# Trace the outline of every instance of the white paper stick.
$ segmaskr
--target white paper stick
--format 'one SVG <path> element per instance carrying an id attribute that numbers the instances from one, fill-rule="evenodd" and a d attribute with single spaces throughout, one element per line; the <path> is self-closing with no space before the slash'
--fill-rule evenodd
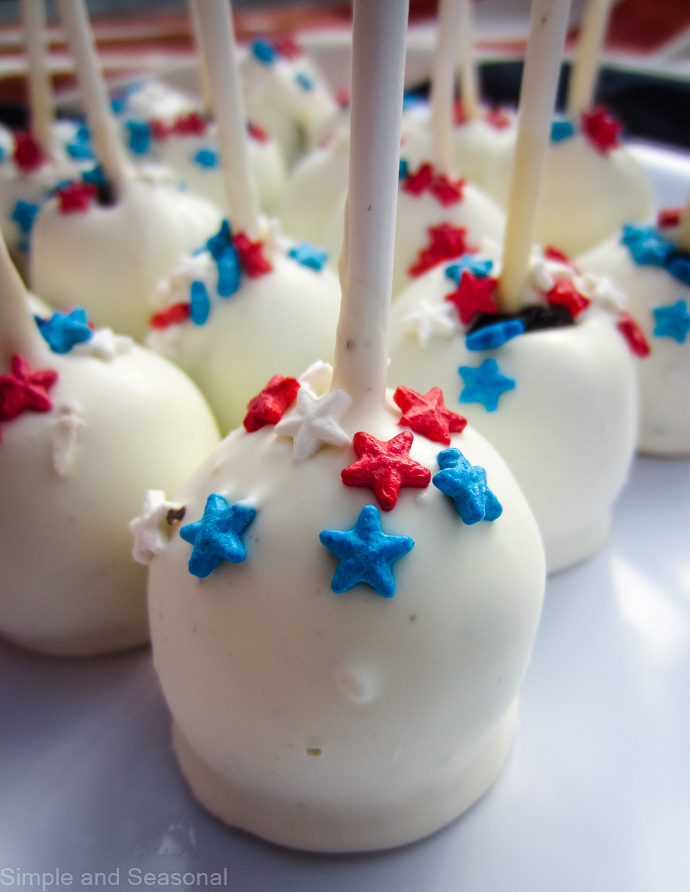
<path id="1" fill-rule="evenodd" d="M 534 236 L 540 185 L 550 138 L 552 120 L 569 14 L 570 0 L 533 0 L 529 34 L 520 96 L 517 137 L 512 175 L 502 267 L 499 283 L 500 307 L 505 311 L 516 311 L 520 308 L 527 277 L 530 253 Z"/>
<path id="2" fill-rule="evenodd" d="M 440 0 L 437 27 L 437 39 L 432 72 L 431 103 L 431 126 L 435 150 L 442 172 L 448 174 L 453 170 L 453 140 L 452 136 L 454 109 L 457 40 L 460 33 L 462 12 L 459 0 Z"/>
<path id="3" fill-rule="evenodd" d="M 204 112 L 209 115 L 213 115 L 213 106 L 208 72 L 202 48 L 201 33 L 197 6 L 193 3 L 189 1 L 189 10 L 196 51 L 202 102 Z"/>
<path id="4" fill-rule="evenodd" d="M 32 318 L 27 305 L 26 289 L 8 253 L 4 239 L 0 234 L 0 374 L 8 373 L 12 356 L 21 355 L 31 361 L 42 354 L 41 346 L 42 338 Z"/>
<path id="5" fill-rule="evenodd" d="M 257 188 L 249 165 L 247 143 L 246 119 L 241 91 L 233 25 L 230 4 L 224 0 L 191 0 L 200 25 L 200 35 L 209 78 L 228 201 L 230 207 L 233 227 L 236 231 L 242 231 L 255 240 L 259 235 L 259 208 Z"/>
<path id="6" fill-rule="evenodd" d="M 52 135 L 51 130 L 54 114 L 51 81 L 45 61 L 45 44 L 46 40 L 44 0 L 21 0 L 21 9 L 28 66 L 28 77 L 31 130 L 46 154 L 50 155 L 52 148 Z"/>
<path id="7" fill-rule="evenodd" d="M 116 121 L 111 109 L 110 100 L 97 55 L 84 0 L 57 0 L 60 16 L 67 35 L 78 76 L 79 84 L 96 153 L 107 177 L 118 193 L 129 166 Z"/>
<path id="8" fill-rule="evenodd" d="M 475 120 L 480 115 L 480 108 L 476 61 L 474 53 L 473 38 L 474 31 L 473 27 L 472 0 L 458 0 L 460 8 L 460 20 L 458 36 L 458 47 L 460 55 L 460 71 L 461 75 L 460 88 L 460 96 L 464 114 L 467 121 Z"/>
<path id="9" fill-rule="evenodd" d="M 608 24 L 612 0 L 590 0 L 581 25 L 579 40 L 571 71 L 567 108 L 569 116 L 573 118 L 590 109 L 593 105 L 600 62 L 601 51 Z"/>
<path id="10" fill-rule="evenodd" d="M 395 228 L 408 4 L 407 0 L 354 0 L 351 118 L 351 143 L 344 261 L 343 294 L 337 335 L 332 389 L 343 388 L 353 398 L 355 411 L 381 405 L 385 393 Z"/>

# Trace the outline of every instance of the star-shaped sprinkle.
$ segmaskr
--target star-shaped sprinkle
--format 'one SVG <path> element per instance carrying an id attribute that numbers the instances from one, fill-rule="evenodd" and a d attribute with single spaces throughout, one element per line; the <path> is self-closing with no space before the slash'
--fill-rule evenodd
<path id="1" fill-rule="evenodd" d="M 30 232 L 35 218 L 40 208 L 39 204 L 26 201 L 20 198 L 15 204 L 14 208 L 11 215 L 11 219 L 16 223 L 22 233 L 27 236 Z"/>
<path id="2" fill-rule="evenodd" d="M 345 446 L 350 442 L 350 438 L 338 423 L 351 405 L 351 397 L 343 390 L 333 391 L 320 398 L 307 388 L 302 388 L 297 395 L 296 406 L 290 414 L 277 424 L 275 431 L 277 435 L 292 437 L 294 442 L 293 458 L 300 463 L 310 457 L 324 445 Z"/>
<path id="3" fill-rule="evenodd" d="M 551 143 L 559 143 L 574 136 L 575 132 L 573 125 L 569 121 L 561 120 L 552 121 L 550 136 Z"/>
<path id="4" fill-rule="evenodd" d="M 429 241 L 428 245 L 420 250 L 416 261 L 408 270 L 409 275 L 413 277 L 419 276 L 443 261 L 453 259 L 474 250 L 467 242 L 467 229 L 463 227 L 458 227 L 446 222 L 434 227 L 428 228 Z"/>
<path id="5" fill-rule="evenodd" d="M 292 248 L 288 251 L 288 255 L 299 263 L 312 269 L 318 271 L 322 270 L 328 259 L 328 253 L 324 250 L 306 243 L 303 243 Z"/>
<path id="6" fill-rule="evenodd" d="M 462 201 L 463 197 L 463 187 L 465 183 L 465 179 L 451 180 L 444 174 L 440 174 L 435 176 L 430 185 L 429 190 L 443 207 L 447 207 Z"/>
<path id="7" fill-rule="evenodd" d="M 91 160 L 96 158 L 90 144 L 78 140 L 66 144 L 65 147 L 66 151 L 70 158 L 77 160 Z"/>
<path id="8" fill-rule="evenodd" d="M 414 432 L 422 435 L 433 441 L 449 445 L 451 440 L 450 433 L 462 433 L 467 423 L 466 419 L 458 414 L 454 413 L 445 407 L 441 388 L 433 387 L 424 396 L 408 388 L 402 386 L 397 388 L 393 396 L 394 401 L 402 411 L 403 415 L 399 422 L 400 426 L 409 426 Z"/>
<path id="9" fill-rule="evenodd" d="M 250 50 L 253 56 L 262 64 L 269 66 L 274 64 L 277 58 L 277 55 L 273 45 L 269 41 L 258 39 L 251 42 Z"/>
<path id="10" fill-rule="evenodd" d="M 678 208 L 667 208 L 659 210 L 657 218 L 657 224 L 658 228 L 676 228 L 680 223 L 685 208 L 680 207 Z"/>
<path id="11" fill-rule="evenodd" d="M 33 370 L 23 356 L 15 355 L 11 361 L 11 373 L 0 375 L 0 420 L 7 421 L 14 419 L 24 412 L 30 410 L 38 412 L 47 412 L 52 409 L 53 404 L 48 392 L 58 379 L 58 373 L 52 369 L 38 370 Z"/>
<path id="12" fill-rule="evenodd" d="M 253 242 L 243 233 L 239 233 L 233 237 L 233 245 L 237 251 L 242 270 L 251 278 L 257 278 L 272 271 L 272 267 L 269 261 L 263 254 L 264 244 L 261 240 Z"/>
<path id="13" fill-rule="evenodd" d="M 298 380 L 301 386 L 310 389 L 316 396 L 325 394 L 329 387 L 332 379 L 333 369 L 332 365 L 321 360 L 317 360 L 300 375 Z"/>
<path id="14" fill-rule="evenodd" d="M 92 203 L 96 199 L 97 189 L 92 183 L 75 181 L 68 184 L 58 190 L 56 194 L 58 199 L 59 211 L 62 214 L 86 212 Z"/>
<path id="15" fill-rule="evenodd" d="M 154 556 L 162 553 L 169 541 L 176 524 L 184 517 L 185 509 L 182 505 L 166 500 L 164 491 L 158 490 L 149 490 L 146 494 L 140 515 L 129 523 L 129 529 L 134 538 L 132 554 L 135 561 L 142 564 L 148 564 Z"/>
<path id="16" fill-rule="evenodd" d="M 191 283 L 190 290 L 190 319 L 196 325 L 200 326 L 205 324 L 208 320 L 210 312 L 210 299 L 205 285 L 202 281 L 196 280 Z"/>
<path id="17" fill-rule="evenodd" d="M 434 476 L 432 482 L 443 493 L 453 499 L 456 510 L 465 524 L 472 525 L 482 520 L 495 521 L 502 513 L 502 506 L 487 484 L 486 470 L 482 467 L 472 465 L 458 449 L 450 448 L 439 453 L 438 460 L 441 471 Z"/>
<path id="18" fill-rule="evenodd" d="M 385 534 L 382 530 L 378 511 L 374 505 L 367 505 L 362 509 L 354 527 L 349 531 L 325 530 L 319 534 L 320 541 L 338 558 L 339 563 L 331 583 L 332 590 L 336 593 L 348 591 L 359 583 L 366 583 L 384 597 L 394 597 L 396 588 L 391 565 L 414 548 L 414 542 L 410 537 Z"/>
<path id="19" fill-rule="evenodd" d="M 183 302 L 178 302 L 162 309 L 153 315 L 149 321 L 149 324 L 152 329 L 161 330 L 186 322 L 190 317 L 190 308 L 189 303 Z"/>
<path id="20" fill-rule="evenodd" d="M 348 486 L 362 486 L 372 487 L 379 503 L 384 511 L 391 511 L 396 504 L 401 487 L 426 488 L 432 478 L 429 470 L 409 457 L 409 452 L 413 442 L 413 434 L 405 431 L 388 441 L 381 441 L 364 432 L 358 432 L 354 435 L 353 446 L 359 460 L 342 470 L 341 475 L 344 484 Z"/>
<path id="21" fill-rule="evenodd" d="M 673 244 L 661 236 L 652 225 L 624 225 L 621 238 L 622 243 L 626 245 L 634 261 L 639 265 L 664 266 L 674 253 L 675 249 Z"/>
<path id="22" fill-rule="evenodd" d="M 497 288 L 497 280 L 490 277 L 478 277 L 468 270 L 463 270 L 458 287 L 455 291 L 445 296 L 445 300 L 453 304 L 457 309 L 461 322 L 466 325 L 470 323 L 476 314 L 483 313 L 497 313 L 498 309 L 493 298 Z"/>
<path id="23" fill-rule="evenodd" d="M 455 314 L 452 307 L 445 303 L 433 302 L 421 297 L 417 303 L 416 308 L 402 317 L 401 322 L 407 332 L 412 331 L 416 332 L 419 343 L 422 347 L 426 347 L 435 335 L 449 338 L 454 335 L 456 328 Z"/>
<path id="24" fill-rule="evenodd" d="M 251 138 L 260 143 L 268 143 L 270 140 L 270 134 L 261 126 L 251 121 L 247 123 L 247 129 Z"/>
<path id="25" fill-rule="evenodd" d="M 617 330 L 621 333 L 633 354 L 641 358 L 647 357 L 651 351 L 649 345 L 643 332 L 633 317 L 626 312 L 620 312 L 617 319 L 616 324 Z"/>
<path id="26" fill-rule="evenodd" d="M 115 334 L 111 328 L 105 327 L 91 332 L 92 336 L 89 340 L 75 346 L 72 351 L 76 354 L 90 355 L 105 361 L 113 361 L 116 356 L 132 351 L 133 339 L 128 336 Z"/>
<path id="27" fill-rule="evenodd" d="M 68 477 L 73 473 L 76 461 L 79 441 L 87 425 L 76 404 L 66 403 L 56 407 L 56 416 L 53 426 L 52 459 L 54 468 L 57 474 L 62 477 Z"/>
<path id="28" fill-rule="evenodd" d="M 20 132 L 15 135 L 14 162 L 22 172 L 30 173 L 39 169 L 47 160 L 40 144 L 30 132 Z"/>
<path id="29" fill-rule="evenodd" d="M 459 367 L 459 372 L 464 382 L 465 386 L 458 400 L 463 403 L 477 402 L 483 405 L 487 411 L 496 411 L 499 399 L 502 394 L 514 389 L 516 385 L 515 381 L 499 372 L 496 360 L 492 358 L 484 359 L 480 366 L 476 367 L 463 366 Z"/>
<path id="30" fill-rule="evenodd" d="M 195 164 L 205 169 L 214 169 L 220 167 L 220 156 L 219 152 L 210 147 L 202 147 L 194 154 L 192 159 Z"/>
<path id="31" fill-rule="evenodd" d="M 144 155 L 149 151 L 151 143 L 152 134 L 148 124 L 142 120 L 128 120 L 125 125 L 127 130 L 127 143 L 131 152 L 136 155 Z"/>
<path id="32" fill-rule="evenodd" d="M 589 112 L 583 112 L 581 118 L 583 132 L 588 141 L 602 154 L 606 154 L 620 145 L 619 138 L 622 129 L 621 125 L 607 113 L 605 107 L 598 107 Z"/>
<path id="33" fill-rule="evenodd" d="M 219 297 L 230 297 L 239 289 L 241 282 L 241 274 L 239 257 L 235 247 L 230 244 L 216 260 L 217 276 L 218 274 L 217 291 Z"/>
<path id="34" fill-rule="evenodd" d="M 656 323 L 653 333 L 655 337 L 671 337 L 679 343 L 685 343 L 687 334 L 690 329 L 690 313 L 684 300 L 679 300 L 674 305 L 666 307 L 660 307 L 653 310 Z"/>
<path id="35" fill-rule="evenodd" d="M 446 267 L 445 272 L 446 277 L 459 284 L 462 273 L 466 270 L 470 272 L 477 278 L 483 278 L 489 275 L 493 266 L 493 260 L 486 258 L 480 258 L 470 254 L 465 254 L 456 262 Z"/>
<path id="36" fill-rule="evenodd" d="M 206 118 L 197 111 L 190 111 L 186 113 L 179 115 L 174 121 L 171 128 L 172 133 L 179 135 L 188 135 L 203 136 L 206 132 L 208 128 L 208 122 Z"/>
<path id="37" fill-rule="evenodd" d="M 295 76 L 295 80 L 298 85 L 303 91 L 308 92 L 313 91 L 314 87 L 314 81 L 309 75 L 304 72 L 298 72 Z"/>
<path id="38" fill-rule="evenodd" d="M 203 516 L 200 520 L 181 527 L 180 536 L 194 547 L 187 567 L 190 573 L 199 578 L 206 578 L 223 560 L 235 563 L 243 562 L 246 558 L 246 550 L 241 537 L 247 528 L 254 520 L 257 514 L 256 509 L 246 502 L 241 501 L 230 505 L 223 496 L 217 493 L 213 493 L 208 496 Z"/>
<path id="39" fill-rule="evenodd" d="M 216 261 L 220 258 L 225 250 L 232 245 L 232 231 L 228 219 L 223 219 L 218 232 L 209 238 L 206 243 L 206 248 Z"/>
<path id="40" fill-rule="evenodd" d="M 584 310 L 589 306 L 591 302 L 589 298 L 579 292 L 572 281 L 568 279 L 558 279 L 546 296 L 547 300 L 550 305 L 557 305 L 565 307 L 571 315 L 575 318 Z"/>
<path id="41" fill-rule="evenodd" d="M 525 332 L 525 323 L 520 319 L 515 318 L 502 320 L 493 324 L 482 327 L 467 335 L 465 343 L 468 350 L 475 352 L 487 350 L 499 347 Z"/>
<path id="42" fill-rule="evenodd" d="M 429 188 L 434 178 L 434 172 L 431 164 L 427 163 L 421 165 L 415 173 L 408 170 L 402 186 L 403 191 L 415 196 L 419 196 Z"/>
<path id="43" fill-rule="evenodd" d="M 49 319 L 35 318 L 40 332 L 54 353 L 63 354 L 70 352 L 75 345 L 89 340 L 92 336 L 92 331 L 88 324 L 87 312 L 82 308 L 77 308 L 68 313 L 57 312 Z"/>
<path id="44" fill-rule="evenodd" d="M 285 411 L 296 399 L 300 386 L 299 382 L 293 377 L 285 377 L 277 374 L 269 382 L 263 390 L 249 402 L 243 424 L 247 432 L 254 432 L 267 425 L 274 425 L 281 420 Z"/>

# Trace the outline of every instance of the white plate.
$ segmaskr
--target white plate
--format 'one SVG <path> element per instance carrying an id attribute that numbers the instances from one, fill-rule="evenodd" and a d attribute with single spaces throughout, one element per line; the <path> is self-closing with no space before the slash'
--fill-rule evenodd
<path id="1" fill-rule="evenodd" d="M 528 892 L 689 892 L 690 873 L 690 460 L 636 459 L 628 486 L 616 508 L 611 542 L 595 559 L 549 580 L 544 614 L 523 692 L 519 734 L 506 766 L 493 788 L 465 816 L 421 843 L 391 852 L 351 857 L 312 856 L 285 851 L 224 827 L 195 804 L 178 770 L 169 743 L 169 719 L 147 651 L 87 661 L 40 658 L 0 643 L 0 885 L 10 888 L 63 887 L 55 881 L 70 872 L 74 889 L 90 879 L 108 887 L 145 888 L 144 873 L 155 874 L 154 887 L 175 883 L 204 889 L 203 873 L 236 892 Z M 652 175 L 657 198 L 664 205 L 682 205 L 690 190 L 689 158 L 642 145 L 635 150 Z"/>

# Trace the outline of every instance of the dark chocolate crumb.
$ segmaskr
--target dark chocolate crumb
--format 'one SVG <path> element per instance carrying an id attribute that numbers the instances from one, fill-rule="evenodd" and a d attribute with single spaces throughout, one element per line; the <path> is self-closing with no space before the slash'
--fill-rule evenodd
<path id="1" fill-rule="evenodd" d="M 172 525 L 176 522 L 180 522 L 184 518 L 186 511 L 186 507 L 182 506 L 181 508 L 177 509 L 173 508 L 169 509 L 166 515 L 166 521 L 168 525 Z"/>

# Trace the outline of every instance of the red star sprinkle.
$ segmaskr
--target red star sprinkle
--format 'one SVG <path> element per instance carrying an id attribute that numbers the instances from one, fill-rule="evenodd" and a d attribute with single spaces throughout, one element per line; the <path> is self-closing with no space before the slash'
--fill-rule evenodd
<path id="1" fill-rule="evenodd" d="M 455 291 L 445 296 L 445 300 L 454 304 L 458 312 L 461 321 L 464 325 L 468 325 L 476 314 L 482 313 L 497 314 L 498 308 L 492 299 L 497 287 L 497 280 L 491 277 L 478 277 L 468 270 L 463 270 L 458 287 Z"/>
<path id="2" fill-rule="evenodd" d="M 47 159 L 40 145 L 33 135 L 29 132 L 16 133 L 15 139 L 14 160 L 18 168 L 25 172 L 33 172 L 40 168 L 47 160 Z"/>
<path id="3" fill-rule="evenodd" d="M 663 209 L 658 212 L 657 223 L 658 228 L 672 228 L 680 225 L 681 219 L 685 209 L 681 207 L 679 208 L 673 208 Z"/>
<path id="4" fill-rule="evenodd" d="M 11 420 L 28 410 L 39 412 L 49 412 L 54 405 L 47 392 L 55 383 L 58 378 L 58 373 L 52 369 L 38 370 L 33 370 L 22 356 L 16 355 L 11 359 L 11 373 L 0 375 L 0 420 L 7 421 Z"/>
<path id="5" fill-rule="evenodd" d="M 277 53 L 287 59 L 293 59 L 298 58 L 304 55 L 304 51 L 300 45 L 290 36 L 286 36 L 273 41 L 273 47 Z"/>
<path id="6" fill-rule="evenodd" d="M 600 152 L 604 154 L 619 146 L 619 136 L 622 130 L 622 126 L 606 113 L 605 108 L 600 106 L 589 112 L 582 112 L 582 129 L 589 142 Z"/>
<path id="7" fill-rule="evenodd" d="M 295 400 L 300 387 L 299 382 L 294 378 L 277 375 L 272 378 L 264 389 L 250 401 L 247 407 L 247 413 L 243 421 L 243 425 L 248 432 L 254 432 L 267 425 L 273 425 L 280 421 L 285 411 Z"/>
<path id="8" fill-rule="evenodd" d="M 561 263 L 577 271 L 577 269 L 569 256 L 559 249 L 553 246 L 547 246 L 543 251 L 545 259 Z"/>
<path id="9" fill-rule="evenodd" d="M 408 274 L 413 277 L 417 277 L 443 261 L 452 259 L 466 253 L 473 253 L 477 250 L 466 242 L 467 231 L 466 227 L 456 227 L 449 223 L 442 223 L 435 227 L 431 227 L 427 230 L 431 242 L 419 252 L 416 262 L 408 270 Z"/>
<path id="10" fill-rule="evenodd" d="M 651 350 L 644 334 L 632 316 L 625 312 L 621 312 L 618 317 L 616 325 L 619 331 L 625 339 L 632 353 L 640 358 L 644 358 L 650 355 Z"/>
<path id="11" fill-rule="evenodd" d="M 349 88 L 340 88 L 336 93 L 334 99 L 339 108 L 344 109 L 348 108 L 350 104 L 351 98 L 351 93 Z"/>
<path id="12" fill-rule="evenodd" d="M 450 180 L 446 175 L 438 175 L 433 179 L 429 188 L 431 192 L 436 198 L 442 206 L 446 207 L 459 202 L 463 200 L 463 188 L 465 180 L 461 179 L 454 181 Z"/>
<path id="13" fill-rule="evenodd" d="M 270 263 L 263 253 L 263 242 L 259 241 L 253 242 L 243 233 L 239 233 L 233 237 L 233 244 L 237 251 L 242 270 L 251 278 L 257 278 L 272 271 L 272 267 Z"/>
<path id="14" fill-rule="evenodd" d="M 362 432 L 355 433 L 352 443 L 359 460 L 342 470 L 341 475 L 344 484 L 348 486 L 371 486 L 383 511 L 391 511 L 396 504 L 400 488 L 406 486 L 423 489 L 429 485 L 431 474 L 429 470 L 409 457 L 409 453 L 413 440 L 413 434 L 406 430 L 388 441 L 380 441 L 369 434 Z"/>
<path id="15" fill-rule="evenodd" d="M 97 192 L 96 188 L 92 183 L 78 182 L 71 182 L 57 192 L 60 213 L 64 214 L 84 212 L 88 211 L 90 204 L 95 200 Z"/>
<path id="16" fill-rule="evenodd" d="M 269 134 L 264 128 L 257 124 L 252 122 L 248 122 L 248 130 L 250 137 L 258 142 L 265 143 L 269 142 L 270 138 Z"/>
<path id="17" fill-rule="evenodd" d="M 495 108 L 486 112 L 484 116 L 484 120 L 495 129 L 500 130 L 508 128 L 511 124 L 511 117 L 503 111 L 497 108 Z"/>
<path id="18" fill-rule="evenodd" d="M 208 122 L 202 115 L 192 110 L 188 114 L 177 117 L 172 125 L 171 132 L 180 135 L 204 135 L 208 128 Z"/>
<path id="19" fill-rule="evenodd" d="M 408 173 L 404 179 L 402 189 L 406 192 L 415 196 L 419 196 L 430 187 L 434 178 L 434 172 L 431 164 L 425 163 L 414 173 Z"/>
<path id="20" fill-rule="evenodd" d="M 449 445 L 451 441 L 450 433 L 461 433 L 468 421 L 458 414 L 454 413 L 445 407 L 441 389 L 437 387 L 432 388 L 426 395 L 422 395 L 408 388 L 402 386 L 397 388 L 393 396 L 395 402 L 403 412 L 403 416 L 398 423 L 403 426 L 409 426 L 414 432 L 422 435 L 433 441 Z"/>
<path id="21" fill-rule="evenodd" d="M 589 306 L 591 300 L 578 292 L 572 281 L 566 279 L 562 279 L 557 281 L 553 288 L 546 295 L 548 303 L 551 305 L 562 306 L 566 308 L 573 318 L 577 317 L 581 312 Z"/>
<path id="22" fill-rule="evenodd" d="M 161 330 L 177 324 L 183 323 L 190 318 L 190 304 L 181 302 L 166 307 L 152 316 L 149 322 L 151 328 Z"/>
<path id="23" fill-rule="evenodd" d="M 454 126 L 459 126 L 466 123 L 467 119 L 462 102 L 459 100 L 455 100 L 453 106 L 453 122 Z"/>

